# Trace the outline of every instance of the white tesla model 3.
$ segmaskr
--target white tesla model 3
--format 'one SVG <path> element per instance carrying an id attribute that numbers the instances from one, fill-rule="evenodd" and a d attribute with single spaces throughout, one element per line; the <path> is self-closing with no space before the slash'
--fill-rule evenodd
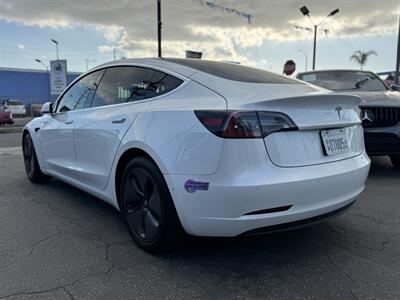
<path id="1" fill-rule="evenodd" d="M 358 115 L 358 97 L 338 94 L 302 82 L 261 70 L 234 64 L 200 60 L 155 58 L 116 61 L 102 65 L 84 74 L 71 83 L 54 104 L 46 103 L 42 109 L 43 115 L 27 124 L 23 133 L 23 149 L 26 171 L 30 180 L 35 183 L 47 181 L 52 177 L 62 180 L 109 203 L 124 214 L 130 233 L 138 245 L 148 251 L 154 252 L 167 250 L 174 244 L 182 228 L 188 234 L 199 236 L 234 236 L 283 230 L 308 225 L 335 215 L 349 207 L 363 190 L 371 162 L 364 151 L 363 132 Z"/>

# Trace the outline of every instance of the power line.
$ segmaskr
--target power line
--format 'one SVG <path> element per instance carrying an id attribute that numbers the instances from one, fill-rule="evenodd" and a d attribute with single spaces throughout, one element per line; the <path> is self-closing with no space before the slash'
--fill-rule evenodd
<path id="1" fill-rule="evenodd" d="M 251 18 L 252 20 L 253 16 L 247 13 L 242 12 L 237 10 L 233 8 L 230 8 L 215 4 L 213 1 L 203 0 L 192 0 L 192 1 L 197 3 L 201 5 L 201 6 L 205 6 L 211 9 L 216 9 L 221 11 L 225 13 L 234 14 L 238 16 L 246 18 L 249 25 L 251 22 Z"/>

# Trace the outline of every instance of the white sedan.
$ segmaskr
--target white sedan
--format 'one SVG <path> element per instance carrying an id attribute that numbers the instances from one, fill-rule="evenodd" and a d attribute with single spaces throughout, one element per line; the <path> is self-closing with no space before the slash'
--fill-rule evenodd
<path id="1" fill-rule="evenodd" d="M 182 232 L 198 236 L 234 236 L 284 230 L 312 224 L 342 212 L 351 205 L 363 190 L 371 162 L 364 151 L 363 133 L 358 114 L 358 97 L 338 94 L 305 83 L 261 70 L 234 64 L 192 59 L 155 59 L 131 59 L 107 63 L 85 73 L 68 86 L 55 103 L 46 103 L 42 109 L 43 115 L 27 124 L 23 133 L 23 151 L 27 177 L 34 183 L 46 182 L 53 177 L 66 182 L 111 204 L 123 213 L 131 236 L 138 245 L 149 252 L 159 252 L 171 249 Z"/>

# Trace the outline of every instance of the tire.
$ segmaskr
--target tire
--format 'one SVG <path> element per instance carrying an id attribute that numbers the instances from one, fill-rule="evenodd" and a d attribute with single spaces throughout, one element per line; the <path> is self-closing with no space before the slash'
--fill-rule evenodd
<path id="1" fill-rule="evenodd" d="M 26 134 L 23 139 L 23 155 L 25 168 L 27 176 L 31 182 L 36 184 L 39 183 L 44 183 L 50 181 L 51 177 L 46 175 L 42 173 L 39 165 L 34 147 L 30 134 Z"/>
<path id="2" fill-rule="evenodd" d="M 180 238 L 183 231 L 167 185 L 162 174 L 154 163 L 143 157 L 138 157 L 131 160 L 125 168 L 122 176 L 120 192 L 121 207 L 130 235 L 139 247 L 150 253 L 162 253 L 171 251 L 175 248 Z"/>
<path id="3" fill-rule="evenodd" d="M 399 169 L 400 169 L 400 156 L 390 156 L 390 158 L 394 168 Z"/>

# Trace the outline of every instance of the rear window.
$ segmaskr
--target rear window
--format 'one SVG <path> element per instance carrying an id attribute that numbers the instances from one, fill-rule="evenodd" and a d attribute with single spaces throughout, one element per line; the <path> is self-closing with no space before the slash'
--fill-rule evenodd
<path id="1" fill-rule="evenodd" d="M 200 71 L 226 79 L 235 81 L 251 83 L 258 83 L 281 84 L 302 84 L 297 81 L 274 73 L 255 68 L 240 65 L 232 63 L 225 63 L 221 62 L 211 61 L 196 59 L 186 59 L 164 58 L 164 60 L 170 62 L 186 66 Z"/>

